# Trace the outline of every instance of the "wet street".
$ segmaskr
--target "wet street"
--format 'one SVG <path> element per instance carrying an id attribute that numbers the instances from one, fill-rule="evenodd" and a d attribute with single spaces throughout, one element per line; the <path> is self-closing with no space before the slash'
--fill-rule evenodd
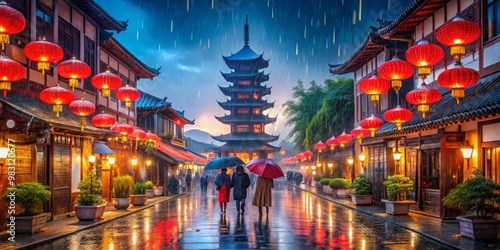
<path id="1" fill-rule="evenodd" d="M 405 229 L 322 199 L 293 187 L 292 186 L 278 186 L 273 191 L 273 204 L 268 215 L 264 212 L 263 217 L 259 217 L 257 207 L 251 206 L 252 192 L 250 188 L 245 214 L 237 215 L 234 201 L 231 199 L 226 214 L 221 214 L 215 190 L 210 187 L 208 195 L 201 195 L 199 190 L 164 202 L 130 215 L 57 240 L 36 249 L 446 249 L 444 246 Z"/>

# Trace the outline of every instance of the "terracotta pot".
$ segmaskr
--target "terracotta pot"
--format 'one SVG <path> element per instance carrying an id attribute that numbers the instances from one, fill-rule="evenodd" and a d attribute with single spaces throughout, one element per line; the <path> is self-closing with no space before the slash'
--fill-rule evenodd
<path id="1" fill-rule="evenodd" d="M 382 199 L 381 201 L 385 203 L 386 209 L 386 213 L 394 215 L 406 215 L 409 213 L 409 209 L 411 205 L 416 204 L 415 201 L 408 200 L 400 201 L 393 201 Z"/>
<path id="2" fill-rule="evenodd" d="M 15 232 L 18 233 L 26 233 L 31 234 L 37 232 L 38 232 L 45 226 L 47 219 L 47 214 L 38 214 L 40 215 L 28 216 L 16 216 L 15 219 Z"/>
<path id="3" fill-rule="evenodd" d="M 155 187 L 154 190 L 154 195 L 157 196 L 162 196 L 163 194 L 163 187 L 159 186 L 161 187 Z"/>
<path id="4" fill-rule="evenodd" d="M 333 189 L 332 192 L 332 196 L 333 194 L 334 198 L 348 198 L 351 192 L 351 189 Z"/>
<path id="5" fill-rule="evenodd" d="M 460 230 L 461 236 L 475 240 L 486 239 L 493 239 L 497 238 L 500 227 L 500 220 L 494 219 L 477 219 L 471 216 L 458 216 L 457 218 L 460 224 Z"/>
<path id="6" fill-rule="evenodd" d="M 324 193 L 328 194 L 332 194 L 332 189 L 327 185 L 322 185 L 323 191 Z"/>
<path id="7" fill-rule="evenodd" d="M 130 203 L 135 206 L 143 206 L 146 202 L 148 197 L 145 195 L 130 195 Z"/>
<path id="8" fill-rule="evenodd" d="M 154 189 L 148 189 L 147 188 L 146 193 L 147 198 L 153 198 L 155 194 L 154 191 Z"/>
<path id="9" fill-rule="evenodd" d="M 373 195 L 356 195 L 350 194 L 352 201 L 354 205 L 372 205 L 373 203 Z"/>
<path id="10" fill-rule="evenodd" d="M 117 209 L 121 209 L 123 210 L 128 208 L 130 204 L 130 198 L 112 198 L 113 206 Z"/>
<path id="11" fill-rule="evenodd" d="M 89 206 L 75 205 L 75 210 L 77 218 L 82 221 L 92 221 L 100 219 L 103 215 L 106 207 L 106 203 L 103 204 L 95 206 Z"/>

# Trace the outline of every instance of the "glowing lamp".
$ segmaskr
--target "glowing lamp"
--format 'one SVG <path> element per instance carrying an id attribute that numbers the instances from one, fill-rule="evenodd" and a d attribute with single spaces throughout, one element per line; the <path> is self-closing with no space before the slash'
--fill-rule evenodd
<path id="1" fill-rule="evenodd" d="M 326 144 L 321 141 L 320 141 L 314 145 L 314 149 L 317 150 L 319 151 L 317 152 L 322 152 L 322 150 L 324 150 L 327 146 Z"/>
<path id="2" fill-rule="evenodd" d="M 312 152 L 308 150 L 309 151 L 304 152 L 304 156 L 308 158 L 309 160 L 313 155 L 313 153 Z"/>
<path id="3" fill-rule="evenodd" d="M 409 110 L 398 105 L 396 108 L 386 111 L 383 115 L 385 120 L 389 121 L 387 122 L 395 123 L 397 130 L 401 130 L 402 128 L 402 123 L 406 122 L 411 120 L 413 116 L 413 113 Z"/>
<path id="4" fill-rule="evenodd" d="M 481 35 L 481 31 L 479 25 L 475 22 L 464 20 L 460 15 L 454 16 L 454 18 L 437 29 L 435 33 L 437 40 L 442 44 L 450 47 L 450 53 L 458 62 L 465 54 L 465 45 L 473 42 L 477 40 Z"/>
<path id="5" fill-rule="evenodd" d="M 63 107 L 62 106 L 62 105 L 66 105 L 72 102 L 75 98 L 74 93 L 69 90 L 68 90 L 57 85 L 58 86 L 51 87 L 43 90 L 40 94 L 40 99 L 44 102 L 48 104 L 53 105 L 53 111 L 56 112 L 56 116 L 59 117 L 59 113 L 62 112 Z"/>
<path id="6" fill-rule="evenodd" d="M 111 89 L 112 90 L 114 90 L 119 88 L 122 84 L 122 79 L 118 76 L 110 72 L 109 66 L 108 69 L 104 72 L 100 73 L 96 75 L 92 78 L 92 85 L 96 88 L 101 90 L 101 96 L 106 98 L 110 96 Z"/>
<path id="7" fill-rule="evenodd" d="M 104 113 L 104 110 L 102 113 L 95 116 L 91 119 L 92 124 L 97 127 L 100 127 L 105 128 L 110 127 L 116 123 L 116 118 L 113 116 L 109 114 Z"/>
<path id="8" fill-rule="evenodd" d="M 138 164 L 138 160 L 135 155 L 131 160 L 131 164 L 132 166 L 136 166 Z"/>
<path id="9" fill-rule="evenodd" d="M 107 160 L 108 160 L 109 165 L 114 165 L 116 163 L 116 159 L 113 155 L 109 155 L 111 156 L 108 156 Z"/>
<path id="10" fill-rule="evenodd" d="M 352 166 L 354 162 L 354 160 L 352 156 L 349 156 L 349 158 L 347 160 L 349 166 Z"/>
<path id="11" fill-rule="evenodd" d="M 460 104 L 460 100 L 465 97 L 465 88 L 471 87 L 478 82 L 480 77 L 478 72 L 476 70 L 468 68 L 464 68 L 460 62 L 455 63 L 455 68 L 444 70 L 438 77 L 438 84 L 443 87 L 451 89 L 451 96 L 457 99 L 456 100 L 457 104 Z"/>
<path id="12" fill-rule="evenodd" d="M 88 160 L 90 164 L 95 164 L 96 162 L 96 156 L 92 154 L 90 156 L 89 154 Z"/>
<path id="13" fill-rule="evenodd" d="M 424 80 L 430 73 L 430 68 L 436 64 L 443 59 L 444 53 L 442 49 L 438 45 L 430 44 L 427 40 L 422 39 L 406 51 L 406 57 L 407 61 L 414 65 L 414 66 L 418 68 L 417 71 L 418 75 Z"/>
<path id="14" fill-rule="evenodd" d="M 139 91 L 135 88 L 131 87 L 127 84 L 125 87 L 122 87 L 116 90 L 116 93 L 115 93 L 118 100 L 125 102 L 125 105 L 128 109 L 131 105 L 131 101 L 132 102 L 138 99 L 141 95 Z"/>
<path id="15" fill-rule="evenodd" d="M 50 64 L 55 63 L 59 61 L 63 58 L 63 53 L 62 48 L 58 45 L 52 42 L 46 41 L 45 37 L 43 37 L 38 41 L 34 41 L 29 43 L 25 45 L 24 52 L 26 57 L 33 61 L 37 62 L 37 69 L 42 71 L 42 74 L 44 74 L 45 70 L 50 70 Z"/>
<path id="16" fill-rule="evenodd" d="M 331 138 L 326 141 L 327 146 L 329 146 L 331 151 L 333 151 L 335 147 L 335 146 L 339 146 L 340 144 L 336 138 L 334 137 L 336 136 L 332 136 Z"/>
<path id="17" fill-rule="evenodd" d="M 414 73 L 414 69 L 412 65 L 408 62 L 400 59 L 395 55 L 392 60 L 384 62 L 379 66 L 378 71 L 378 75 L 383 79 L 391 81 L 391 86 L 397 93 L 402 86 L 402 81 L 411 77 Z"/>
<path id="18" fill-rule="evenodd" d="M 374 75 L 375 76 L 369 77 L 371 78 L 364 79 L 359 83 L 359 87 L 362 92 L 370 96 L 371 101 L 373 102 L 374 106 L 378 106 L 377 105 L 380 99 L 380 95 L 387 92 L 390 88 L 390 83 L 386 80 L 378 77 Z"/>
<path id="19" fill-rule="evenodd" d="M 57 65 L 57 71 L 60 76 L 69 79 L 69 85 L 74 92 L 74 87 L 78 87 L 79 80 L 89 77 L 91 73 L 90 67 L 84 62 L 77 60 L 74 56 L 69 60 L 63 61 Z"/>
<path id="20" fill-rule="evenodd" d="M 70 103 L 69 106 L 70 111 L 76 115 L 80 116 L 80 120 L 79 122 L 81 126 L 81 127 L 82 132 L 86 126 L 87 121 L 86 120 L 86 116 L 87 116 L 95 112 L 96 108 L 94 104 L 91 102 L 83 98 L 79 100 L 76 100 Z"/>
<path id="21" fill-rule="evenodd" d="M 15 34 L 19 33 L 23 31 L 26 25 L 26 21 L 22 13 L 11 7 L 6 4 L 5 0 L 0 1 L 0 42 L 2 47 L 2 51 L 5 50 L 5 44 L 10 44 L 9 34 Z"/>
<path id="22" fill-rule="evenodd" d="M 393 153 L 393 157 L 395 161 L 400 161 L 402 155 L 400 151 L 399 150 L 395 150 Z"/>
<path id="23" fill-rule="evenodd" d="M 11 89 L 11 82 L 16 81 L 23 79 L 26 75 L 26 68 L 22 66 L 19 62 L 12 60 L 6 56 L 2 52 L 0 56 L 0 90 L 3 90 L 3 97 L 6 98 L 6 91 Z M 2 18 L 0 15 L 0 21 Z"/>
<path id="24" fill-rule="evenodd" d="M 376 130 L 383 126 L 384 123 L 383 120 L 377 117 L 372 114 L 370 117 L 363 119 L 360 123 L 361 127 L 362 127 L 369 130 L 372 138 L 373 136 L 374 138 Z"/>
<path id="25" fill-rule="evenodd" d="M 352 140 L 352 136 L 350 134 L 346 134 L 344 131 L 341 135 L 337 136 L 337 139 L 339 143 L 341 148 L 343 149 L 347 143 L 348 145 Z"/>
<path id="26" fill-rule="evenodd" d="M 440 93 L 437 89 L 426 87 L 425 81 L 419 88 L 411 91 L 407 93 L 406 98 L 409 103 L 417 106 L 418 111 L 422 113 L 422 117 L 424 118 L 426 117 L 426 113 L 430 111 L 430 105 L 437 102 L 442 98 Z"/>
<path id="27" fill-rule="evenodd" d="M 362 138 L 366 137 L 370 135 L 370 130 L 364 128 L 359 125 L 355 129 L 351 130 L 350 135 L 358 140 L 358 143 L 361 144 L 362 142 Z"/>

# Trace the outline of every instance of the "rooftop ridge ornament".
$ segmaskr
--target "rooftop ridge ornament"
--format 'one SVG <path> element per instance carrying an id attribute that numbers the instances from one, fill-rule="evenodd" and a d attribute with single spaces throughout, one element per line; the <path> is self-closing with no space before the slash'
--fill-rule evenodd
<path id="1" fill-rule="evenodd" d="M 244 26 L 244 41 L 245 47 L 248 47 L 249 45 L 249 30 L 248 19 L 248 15 L 246 15 L 246 22 Z"/>

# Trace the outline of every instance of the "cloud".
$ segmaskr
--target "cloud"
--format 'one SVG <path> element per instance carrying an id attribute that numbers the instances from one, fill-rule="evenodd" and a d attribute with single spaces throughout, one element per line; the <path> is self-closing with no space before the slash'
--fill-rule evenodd
<path id="1" fill-rule="evenodd" d="M 199 73 L 201 72 L 200 68 L 192 66 L 183 65 L 179 63 L 177 64 L 177 68 L 188 72 Z"/>

